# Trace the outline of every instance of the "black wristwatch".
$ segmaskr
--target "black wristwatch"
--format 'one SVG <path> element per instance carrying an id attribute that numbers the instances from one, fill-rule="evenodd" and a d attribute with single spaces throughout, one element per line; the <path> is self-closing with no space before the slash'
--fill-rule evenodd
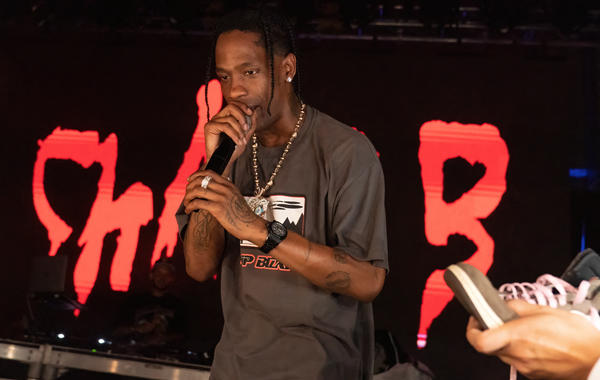
<path id="1" fill-rule="evenodd" d="M 260 249 L 262 252 L 267 253 L 273 249 L 287 237 L 287 229 L 281 222 L 273 221 L 269 223 L 268 222 L 267 227 L 268 237 L 264 244 Z"/>

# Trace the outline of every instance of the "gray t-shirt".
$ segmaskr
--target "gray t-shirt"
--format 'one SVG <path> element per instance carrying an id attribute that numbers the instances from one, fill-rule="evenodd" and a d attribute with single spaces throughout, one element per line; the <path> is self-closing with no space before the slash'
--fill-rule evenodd
<path id="1" fill-rule="evenodd" d="M 222 336 L 216 350 L 211 375 L 213 380 L 258 379 L 268 380 L 297 379 L 324 379 L 328 380 L 371 379 L 373 370 L 373 318 L 371 304 L 360 302 L 348 296 L 333 294 L 314 285 L 302 276 L 256 248 L 227 234 L 225 251 L 221 271 L 221 286 L 224 321 Z M 311 241 L 340 249 L 361 261 L 368 261 L 376 266 L 388 269 L 383 173 L 374 148 L 365 136 L 313 108 L 307 106 L 305 120 L 271 188 L 266 194 L 272 205 L 270 216 Z M 232 180 L 244 195 L 253 196 L 254 186 L 250 145 L 233 166 Z M 269 178 L 283 151 L 283 147 L 267 148 L 259 145 L 258 152 L 260 185 Z M 188 218 L 179 211 L 177 218 L 182 231 Z"/>

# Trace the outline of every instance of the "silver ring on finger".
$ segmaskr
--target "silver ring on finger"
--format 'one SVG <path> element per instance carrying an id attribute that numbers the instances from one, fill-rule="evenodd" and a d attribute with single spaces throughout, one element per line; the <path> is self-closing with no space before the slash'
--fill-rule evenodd
<path id="1" fill-rule="evenodd" d="M 201 183 L 201 187 L 206 190 L 209 184 L 212 179 L 212 177 L 210 176 L 205 176 L 202 181 Z"/>

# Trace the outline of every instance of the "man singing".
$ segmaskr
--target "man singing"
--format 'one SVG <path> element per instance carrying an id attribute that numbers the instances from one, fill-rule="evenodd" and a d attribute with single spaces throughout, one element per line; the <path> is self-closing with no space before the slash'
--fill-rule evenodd
<path id="1" fill-rule="evenodd" d="M 297 58 L 292 30 L 286 19 L 270 10 L 237 12 L 226 16 L 216 30 L 207 83 L 214 70 L 221 84 L 226 105 L 205 126 L 206 155 L 209 159 L 220 143 L 220 134 L 225 133 L 238 145 L 223 175 L 202 169 L 190 176 L 182 205 L 177 216 L 183 238 L 187 273 L 199 282 L 209 279 L 220 269 L 224 323 L 221 339 L 217 346 L 210 377 L 215 380 L 254 379 L 325 379 L 330 380 L 371 379 L 373 370 L 373 320 L 371 302 L 382 288 L 388 266 L 383 173 L 374 148 L 364 135 L 303 103 L 298 87 Z M 342 80 L 333 72 L 325 76 L 333 80 Z"/>

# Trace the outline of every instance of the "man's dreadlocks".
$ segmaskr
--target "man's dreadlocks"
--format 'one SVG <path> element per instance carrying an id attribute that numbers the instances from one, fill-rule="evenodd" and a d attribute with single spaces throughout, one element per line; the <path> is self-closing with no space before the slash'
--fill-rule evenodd
<path id="1" fill-rule="evenodd" d="M 211 50 L 208 61 L 205 79 L 205 98 L 207 109 L 207 120 L 210 120 L 208 98 L 208 83 L 213 75 L 214 54 L 218 37 L 222 34 L 229 31 L 236 30 L 247 32 L 254 32 L 261 35 L 261 40 L 264 44 L 266 50 L 271 80 L 271 91 L 267 111 L 270 116 L 270 108 L 274 94 L 274 52 L 284 56 L 291 53 L 297 56 L 296 43 L 293 30 L 291 24 L 285 16 L 281 14 L 266 8 L 259 10 L 241 10 L 235 11 L 225 16 L 220 22 L 216 28 L 212 39 Z M 296 74 L 292 82 L 295 94 L 300 98 L 299 72 L 297 68 Z"/>

